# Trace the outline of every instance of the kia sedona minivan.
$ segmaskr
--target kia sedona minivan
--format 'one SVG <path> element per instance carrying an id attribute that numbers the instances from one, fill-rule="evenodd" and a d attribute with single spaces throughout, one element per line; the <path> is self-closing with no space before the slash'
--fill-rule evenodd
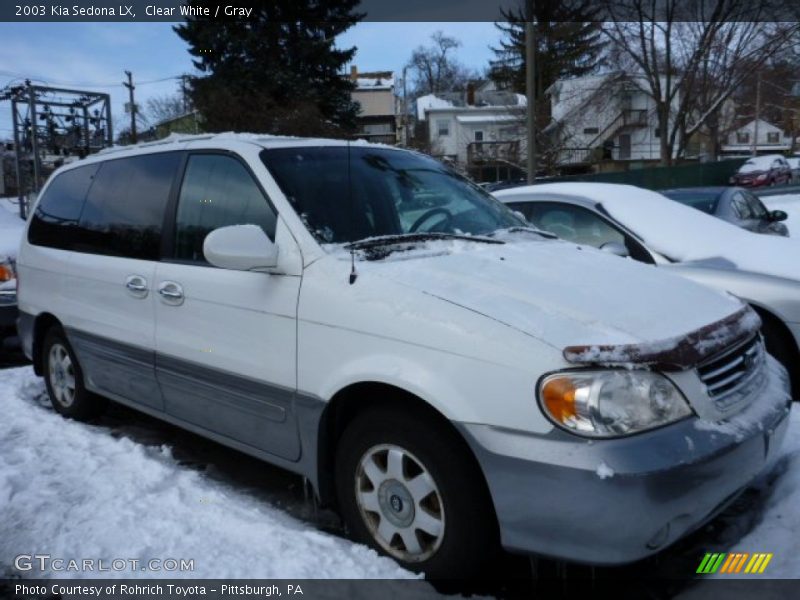
<path id="1" fill-rule="evenodd" d="M 79 420 L 96 416 L 111 399 L 308 477 L 321 501 L 339 510 L 353 538 L 430 577 L 474 576 L 498 548 L 594 564 L 621 564 L 652 555 L 710 519 L 737 495 L 776 454 L 786 431 L 791 400 L 785 371 L 764 350 L 757 315 L 734 298 L 683 279 L 533 230 L 502 204 L 437 161 L 417 153 L 356 142 L 221 134 L 183 138 L 106 151 L 58 170 L 41 192 L 18 256 L 19 328 L 24 349 L 45 381 L 54 409 Z"/>

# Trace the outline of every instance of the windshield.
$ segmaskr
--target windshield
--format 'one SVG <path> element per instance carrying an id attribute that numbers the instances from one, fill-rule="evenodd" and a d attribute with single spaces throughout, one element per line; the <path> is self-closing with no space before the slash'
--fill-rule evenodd
<path id="1" fill-rule="evenodd" d="M 713 214 L 716 210 L 719 196 L 719 192 L 701 191 L 664 191 L 664 195 L 676 201 L 704 212 L 708 214 Z"/>
<path id="2" fill-rule="evenodd" d="M 526 225 L 513 212 L 476 186 L 435 160 L 410 152 L 364 146 L 351 146 L 283 148 L 263 150 L 261 158 L 305 224 L 320 243 L 349 243 L 373 237 L 425 233 L 486 235 L 497 230 Z"/>

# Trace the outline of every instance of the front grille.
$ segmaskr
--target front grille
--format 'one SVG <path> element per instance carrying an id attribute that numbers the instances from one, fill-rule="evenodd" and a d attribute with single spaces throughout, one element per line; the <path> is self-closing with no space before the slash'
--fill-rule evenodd
<path id="1" fill-rule="evenodd" d="M 736 391 L 753 377 L 758 371 L 765 358 L 765 354 L 761 337 L 757 335 L 751 339 L 701 364 L 697 369 L 698 375 L 706 388 L 708 395 L 714 398 L 720 398 Z"/>

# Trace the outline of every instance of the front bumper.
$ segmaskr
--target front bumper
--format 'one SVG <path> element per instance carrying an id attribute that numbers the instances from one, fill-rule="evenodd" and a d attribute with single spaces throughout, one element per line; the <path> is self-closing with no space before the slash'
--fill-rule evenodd
<path id="1" fill-rule="evenodd" d="M 709 423 L 694 417 L 647 433 L 611 440 L 586 440 L 556 429 L 543 436 L 473 424 L 459 425 L 483 469 L 496 510 L 503 546 L 511 552 L 530 553 L 599 565 L 625 564 L 647 557 L 683 537 L 712 518 L 740 493 L 776 455 L 786 432 L 791 403 L 785 371 L 770 359 L 766 385 L 748 407 L 724 423 Z"/>
<path id="2" fill-rule="evenodd" d="M 14 331 L 18 313 L 17 303 L 4 303 L 0 302 L 0 331 L 6 333 L 6 330 Z"/>

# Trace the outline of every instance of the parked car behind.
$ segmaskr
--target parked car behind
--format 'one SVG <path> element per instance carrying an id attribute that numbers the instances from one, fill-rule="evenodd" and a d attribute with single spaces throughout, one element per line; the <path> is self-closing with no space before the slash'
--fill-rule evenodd
<path id="1" fill-rule="evenodd" d="M 338 507 L 355 539 L 430 577 L 479 576 L 497 547 L 599 564 L 628 563 L 658 551 L 707 521 L 751 482 L 780 449 L 791 403 L 784 369 L 763 351 L 757 315 L 737 299 L 665 272 L 564 242 L 531 228 L 499 202 L 435 160 L 416 153 L 364 143 L 230 135 L 191 137 L 99 153 L 56 172 L 42 191 L 18 255 L 20 327 L 25 351 L 45 381 L 53 408 L 67 417 L 88 418 L 102 411 L 107 397 L 308 477 L 322 503 Z"/>
<path id="2" fill-rule="evenodd" d="M 18 348 L 19 342 L 16 334 L 17 304 L 16 258 L 25 223 L 16 215 L 0 206 L 0 353 Z"/>
<path id="3" fill-rule="evenodd" d="M 792 173 L 792 177 L 791 182 L 795 184 L 800 183 L 800 157 L 795 156 L 791 157 L 787 157 L 786 160 L 790 168 Z"/>
<path id="4" fill-rule="evenodd" d="M 730 179 L 730 183 L 735 186 L 748 187 L 761 187 L 792 182 L 792 170 L 784 157 L 776 154 L 771 154 L 753 157 L 747 160 Z"/>
<path id="5" fill-rule="evenodd" d="M 788 217 L 787 213 L 779 210 L 769 211 L 764 205 L 761 200 L 746 189 L 735 187 L 695 187 L 660 190 L 660 193 L 673 200 L 729 222 L 742 228 L 757 233 L 785 236 L 789 235 L 788 227 L 783 223 Z"/>
<path id="6" fill-rule="evenodd" d="M 800 243 L 796 240 L 773 236 L 756 235 L 668 199 L 659 193 L 628 185 L 576 183 L 554 183 L 502 191 L 495 195 L 509 207 L 524 214 L 530 222 L 567 240 L 601 249 L 667 270 L 737 296 L 752 306 L 761 315 L 767 348 L 789 371 L 795 396 L 800 398 L 800 264 Z"/>

